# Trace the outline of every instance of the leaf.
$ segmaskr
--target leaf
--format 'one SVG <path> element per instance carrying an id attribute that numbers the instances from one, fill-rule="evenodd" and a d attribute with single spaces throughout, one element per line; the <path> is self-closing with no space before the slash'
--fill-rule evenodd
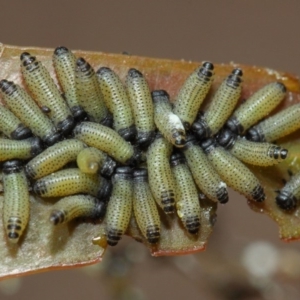
<path id="1" fill-rule="evenodd" d="M 9 277 L 54 269 L 80 266 L 95 263 L 101 260 L 106 248 L 91 243 L 93 238 L 104 234 L 104 224 L 98 224 L 73 222 L 67 226 L 53 227 L 48 220 L 51 207 L 51 202 L 32 196 L 30 222 L 25 234 L 17 245 L 10 245 L 7 241 L 4 233 L 2 221 L 0 221 L 0 278 Z M 83 56 L 96 70 L 101 66 L 111 67 L 124 80 L 129 68 L 136 68 L 145 74 L 151 89 L 163 89 L 168 90 L 172 100 L 187 77 L 199 64 L 185 61 L 177 61 L 147 58 L 127 55 L 122 55 L 91 52 L 73 51 L 78 57 Z M 300 139 L 295 134 L 282 141 L 283 145 L 289 148 L 291 155 L 289 160 L 271 168 L 252 168 L 260 179 L 267 193 L 267 199 L 264 204 L 248 203 L 252 209 L 265 213 L 279 224 L 281 238 L 287 240 L 299 238 L 300 230 L 298 212 L 286 213 L 279 210 L 274 203 L 275 190 L 282 186 L 281 178 L 287 178 L 287 169 L 294 171 L 299 170 L 299 147 Z M 132 218 L 128 234 L 137 240 L 145 243 L 154 256 L 187 254 L 204 250 L 215 220 L 216 205 L 207 200 L 203 205 L 200 234 L 196 238 L 188 235 L 183 229 L 181 224 L 176 216 L 169 219 L 162 215 L 162 229 L 160 243 L 155 247 L 150 247 L 142 237 L 134 219 Z M 289 93 L 285 101 L 279 109 L 300 101 L 300 84 L 298 79 L 288 74 L 267 69 L 233 64 L 215 66 L 216 77 L 210 95 L 214 92 L 224 78 L 236 67 L 242 68 L 244 75 L 243 93 L 242 98 L 244 99 L 263 86 L 274 81 L 281 81 L 287 86 Z M 26 50 L 43 62 L 55 79 L 52 63 L 52 55 L 53 49 L 43 49 L 28 47 L 21 47 L 5 46 L 0 44 L 0 79 L 6 78 L 22 85 L 19 55 Z M 0 211 L 2 208 L 2 201 L 0 201 Z"/>

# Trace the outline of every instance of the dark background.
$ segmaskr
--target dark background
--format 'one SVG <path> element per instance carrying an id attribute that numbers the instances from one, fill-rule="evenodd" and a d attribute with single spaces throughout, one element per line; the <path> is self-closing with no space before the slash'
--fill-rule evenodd
<path id="1" fill-rule="evenodd" d="M 126 51 L 134 55 L 199 61 L 208 60 L 218 63 L 227 63 L 232 61 L 245 64 L 263 66 L 300 75 L 300 4 L 299 0 L 289 1 L 203 1 L 190 0 L 177 2 L 171 1 L 77 1 L 2 1 L 0 8 L 0 42 L 11 45 L 48 47 L 53 48 L 60 45 L 64 45 L 71 49 L 77 49 L 119 53 Z M 299 299 L 299 289 L 300 251 L 299 243 L 285 244 L 279 240 L 277 227 L 273 221 L 248 209 L 245 198 L 233 193 L 228 205 L 219 207 L 216 228 L 210 239 L 207 251 L 199 254 L 176 258 L 152 258 L 144 247 L 128 239 L 124 239 L 117 248 L 106 254 L 103 263 L 87 269 L 82 269 L 44 273 L 0 283 L 0 299 L 139 299 L 273 299 Z M 261 265 L 270 259 L 270 272 L 261 276 L 253 276 L 241 264 L 242 258 L 254 247 L 254 258 L 252 265 Z M 265 266 L 262 271 L 269 270 Z"/>

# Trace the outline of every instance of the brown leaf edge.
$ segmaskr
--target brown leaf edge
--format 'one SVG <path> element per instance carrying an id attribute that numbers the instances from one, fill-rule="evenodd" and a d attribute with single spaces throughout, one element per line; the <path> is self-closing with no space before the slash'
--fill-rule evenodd
<path id="1" fill-rule="evenodd" d="M 51 203 L 36 197 L 31 197 L 31 216 L 30 223 L 24 235 L 18 245 L 10 245 L 5 237 L 3 228 L 0 229 L 0 278 L 6 278 L 50 270 L 75 267 L 91 264 L 101 261 L 106 248 L 93 245 L 91 241 L 95 237 L 104 235 L 104 224 L 79 223 L 75 222 L 65 226 L 61 226 L 53 229 L 48 219 Z M 98 52 L 74 51 L 78 57 L 82 56 L 92 64 L 95 69 L 104 66 L 112 68 L 124 80 L 129 68 L 136 68 L 145 74 L 151 89 L 164 89 L 168 91 L 172 100 L 186 78 L 199 64 L 194 62 L 157 59 L 119 54 L 110 54 Z M 205 250 L 206 244 L 214 223 L 216 208 L 211 202 L 203 200 L 202 225 L 200 234 L 195 238 L 186 234 L 176 216 L 170 219 L 163 217 L 162 234 L 161 240 L 157 247 L 150 247 L 141 236 L 134 219 L 132 219 L 128 234 L 147 245 L 153 256 L 174 255 L 188 254 Z M 289 167 L 293 172 L 299 169 L 297 150 L 299 150 L 299 133 L 282 141 L 293 153 L 289 160 L 275 168 L 252 168 L 261 180 L 267 193 L 267 200 L 262 206 L 249 202 L 250 208 L 267 214 L 279 224 L 281 238 L 286 240 L 299 238 L 297 213 L 287 214 L 280 211 L 274 205 L 274 190 L 282 185 L 279 178 L 286 178 L 286 171 Z M 214 92 L 221 82 L 231 71 L 235 67 L 241 67 L 244 73 L 243 99 L 247 98 L 259 88 L 273 81 L 281 81 L 287 86 L 289 93 L 285 101 L 279 109 L 300 101 L 299 97 L 300 85 L 298 79 L 289 74 L 264 68 L 247 66 L 232 63 L 228 64 L 215 65 L 216 76 L 210 95 Z M 22 52 L 26 51 L 38 57 L 50 71 L 54 79 L 55 77 L 51 59 L 53 49 L 7 46 L 0 43 L 0 79 L 5 78 L 23 85 L 19 67 L 19 57 Z M 2 201 L 0 201 L 0 211 L 2 207 Z M 211 99 L 209 95 L 207 102 Z M 1 220 L 0 227 L 3 227 Z"/>

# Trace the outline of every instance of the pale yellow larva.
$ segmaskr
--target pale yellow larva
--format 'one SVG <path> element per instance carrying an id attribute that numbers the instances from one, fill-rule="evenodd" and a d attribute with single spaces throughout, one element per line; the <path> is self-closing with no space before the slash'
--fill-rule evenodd
<path id="1" fill-rule="evenodd" d="M 185 129 L 179 117 L 172 112 L 172 107 L 169 101 L 169 96 L 167 92 L 163 90 L 156 90 L 151 93 L 154 105 L 154 119 L 155 123 L 159 130 L 167 140 L 173 144 L 174 146 L 179 148 L 183 147 L 185 143 L 186 137 Z"/>
<path id="2" fill-rule="evenodd" d="M 217 145 L 214 139 L 207 139 L 201 143 L 201 146 L 207 155 L 207 157 L 221 177 L 227 184 L 235 190 L 244 195 L 247 199 L 255 201 L 260 202 L 264 201 L 265 197 L 264 191 L 259 181 L 251 171 L 241 162 L 230 153 L 223 148 Z"/>
<path id="3" fill-rule="evenodd" d="M 75 139 L 69 139 L 57 143 L 54 145 L 48 148 L 41 153 L 30 161 L 27 164 L 25 168 L 26 174 L 29 178 L 33 179 L 37 179 L 52 173 L 60 169 L 68 163 L 72 161 L 76 161 L 77 156 L 81 150 L 82 150 L 87 146 L 82 142 Z"/>
<path id="4" fill-rule="evenodd" d="M 37 61 L 35 57 L 26 52 L 21 53 L 21 71 L 25 82 L 27 87 L 31 93 L 34 99 L 45 113 L 48 115 L 53 122 L 59 132 L 61 131 L 63 134 L 67 134 L 71 131 L 74 126 L 74 120 L 71 111 L 62 97 L 58 89 L 45 66 L 43 66 L 41 62 Z"/>
<path id="5" fill-rule="evenodd" d="M 175 100 L 174 105 L 174 112 L 181 120 L 185 128 L 185 129 L 189 129 L 195 120 L 200 107 L 208 92 L 210 88 L 213 81 L 214 73 L 213 71 L 214 67 L 212 63 L 208 62 L 204 62 L 201 66 L 196 69 L 186 80 L 182 86 Z"/>
<path id="6" fill-rule="evenodd" d="M 134 215 L 141 231 L 143 235 L 147 240 L 150 244 L 154 244 L 158 242 L 160 237 L 160 219 L 157 207 L 154 199 L 151 193 L 148 181 L 148 173 L 147 169 L 143 168 L 138 168 L 140 169 L 135 169 L 133 174 L 134 180 L 133 206 L 134 211 Z"/>
<path id="7" fill-rule="evenodd" d="M 198 234 L 200 227 L 201 213 L 201 209 L 199 200 L 198 196 L 198 192 L 191 173 L 186 163 L 184 155 L 180 152 L 172 154 L 170 162 L 177 187 L 178 199 L 176 203 L 177 213 L 187 231 L 192 234 Z"/>
<path id="8" fill-rule="evenodd" d="M 150 146 L 147 152 L 147 162 L 149 181 L 150 186 L 152 194 L 157 203 L 162 209 L 166 214 L 175 213 L 176 193 L 176 184 L 170 167 L 169 160 L 171 155 L 172 149 L 172 144 L 165 139 L 161 134 L 157 134 L 156 138 Z"/>
<path id="9" fill-rule="evenodd" d="M 6 161 L 3 165 L 3 181 L 4 193 L 3 216 L 3 222 L 7 236 L 9 241 L 13 243 L 17 243 L 22 235 L 27 226 L 29 220 L 30 208 L 28 187 L 28 183 L 24 172 L 23 167 L 20 161 L 12 160 L 14 161 Z"/>
<path id="10" fill-rule="evenodd" d="M 129 167 L 119 167 L 116 171 L 112 178 L 113 187 L 112 192 L 107 208 L 106 217 L 105 216 L 106 227 L 107 243 L 111 246 L 115 246 L 127 230 L 129 223 L 132 211 L 133 189 L 132 169 Z"/>

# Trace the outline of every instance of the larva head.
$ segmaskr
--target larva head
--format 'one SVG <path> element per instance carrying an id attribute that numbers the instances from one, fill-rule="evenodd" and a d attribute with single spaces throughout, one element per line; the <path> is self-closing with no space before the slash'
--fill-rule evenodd
<path id="1" fill-rule="evenodd" d="M 197 143 L 198 145 L 198 141 L 195 135 L 190 133 L 186 135 L 186 141 L 184 147 L 183 146 L 182 150 L 185 150 L 192 146 L 196 145 Z"/>
<path id="2" fill-rule="evenodd" d="M 130 69 L 129 69 L 128 73 L 128 77 L 133 79 L 136 78 L 142 78 L 143 76 L 143 74 L 139 71 L 136 69 L 132 68 Z"/>
<path id="3" fill-rule="evenodd" d="M 117 164 L 111 157 L 107 156 L 107 157 L 100 171 L 101 175 L 105 177 L 110 178 L 114 172 L 115 169 Z"/>
<path id="4" fill-rule="evenodd" d="M 52 146 L 53 145 L 62 139 L 62 137 L 61 133 L 60 133 L 56 131 L 56 132 L 50 134 L 44 137 L 43 138 L 44 143 L 48 146 Z"/>
<path id="5" fill-rule="evenodd" d="M 239 87 L 241 85 L 242 81 L 241 77 L 243 76 L 243 73 L 241 69 L 237 68 L 232 71 L 232 72 L 228 77 L 226 81 L 226 83 L 227 85 L 232 87 L 235 88 Z"/>
<path id="6" fill-rule="evenodd" d="M 233 147 L 235 142 L 237 138 L 237 136 L 229 130 L 228 129 L 224 129 L 218 134 L 217 139 L 218 144 L 228 150 L 232 148 Z"/>
<path id="7" fill-rule="evenodd" d="M 16 90 L 16 86 L 13 82 L 9 81 L 8 81 L 4 79 L 0 81 L 0 87 L 1 91 L 7 95 L 12 95 Z"/>
<path id="8" fill-rule="evenodd" d="M 240 124 L 239 120 L 234 116 L 233 116 L 231 117 L 230 117 L 228 121 L 226 123 L 226 127 L 232 131 L 233 133 L 240 134 L 244 131 L 244 127 Z"/>
<path id="9" fill-rule="evenodd" d="M 85 72 L 93 72 L 93 70 L 91 66 L 84 58 L 81 57 L 77 59 L 76 64 L 76 71 Z"/>
<path id="10" fill-rule="evenodd" d="M 77 122 L 87 120 L 87 114 L 84 110 L 80 105 L 76 105 L 71 107 L 70 108 L 70 109 L 74 118 Z"/>
<path id="11" fill-rule="evenodd" d="M 213 69 L 214 71 L 214 65 L 210 62 L 203 62 L 203 63 L 200 69 L 199 68 L 198 76 L 204 75 L 206 77 L 212 77 L 214 74 Z"/>
<path id="12" fill-rule="evenodd" d="M 31 146 L 31 156 L 34 157 L 43 151 L 44 148 L 42 142 L 40 138 L 36 137 L 31 137 L 33 138 L 29 138 L 28 141 L 30 142 Z"/>
<path id="13" fill-rule="evenodd" d="M 107 207 L 107 203 L 103 201 L 96 201 L 95 204 L 95 212 L 93 216 L 91 217 L 94 219 L 98 219 L 102 220 L 105 216 Z"/>
<path id="14" fill-rule="evenodd" d="M 32 136 L 32 134 L 31 130 L 27 127 L 26 128 L 23 124 L 19 124 L 17 128 L 13 131 L 12 131 L 10 135 L 11 139 L 20 140 L 22 140 L 28 138 Z"/>
<path id="15" fill-rule="evenodd" d="M 265 199 L 265 194 L 262 186 L 261 185 L 257 185 L 251 193 L 252 198 L 257 202 L 263 202 Z"/>
<path id="16" fill-rule="evenodd" d="M 145 168 L 136 168 L 135 170 L 134 168 L 133 177 L 135 182 L 146 181 L 148 180 L 148 170 Z"/>
<path id="17" fill-rule="evenodd" d="M 170 163 L 171 167 L 173 167 L 177 166 L 181 164 L 185 164 L 186 162 L 186 161 L 185 157 L 183 153 L 178 151 L 178 152 L 173 153 L 170 158 Z"/>
<path id="18" fill-rule="evenodd" d="M 125 166 L 120 167 L 116 168 L 115 174 L 113 175 L 112 180 L 113 182 L 118 179 L 123 179 L 130 180 L 132 179 L 133 169 L 131 167 Z"/>
<path id="19" fill-rule="evenodd" d="M 3 163 L 2 167 L 3 169 L 3 173 L 5 174 L 9 174 L 21 172 L 23 168 L 23 163 L 19 160 L 11 160 Z"/>
<path id="20" fill-rule="evenodd" d="M 59 56 L 61 56 L 69 53 L 70 52 L 69 49 L 63 46 L 61 46 L 57 47 L 54 51 L 54 55 Z"/>
<path id="21" fill-rule="evenodd" d="M 113 124 L 113 116 L 109 111 L 103 120 L 101 120 L 100 124 L 101 124 L 108 127 L 112 128 Z"/>
<path id="22" fill-rule="evenodd" d="M 21 61 L 21 65 L 27 69 L 25 70 L 31 71 L 37 68 L 38 68 L 38 63 L 35 57 L 30 55 L 28 52 L 23 52 L 20 56 Z"/>
<path id="23" fill-rule="evenodd" d="M 193 132 L 197 135 L 198 138 L 202 139 L 210 136 L 211 132 L 206 121 L 202 112 L 200 112 L 197 117 L 196 121 L 193 124 L 191 128 Z"/>
<path id="24" fill-rule="evenodd" d="M 124 139 L 127 141 L 134 141 L 135 138 L 137 133 L 136 127 L 135 125 L 131 125 L 130 127 L 120 129 L 119 131 L 118 129 L 118 134 Z"/>
<path id="25" fill-rule="evenodd" d="M 142 153 L 140 147 L 138 145 L 134 145 L 136 146 L 133 146 L 134 152 L 133 156 L 128 160 L 126 161 L 126 165 L 133 166 L 138 165 L 141 159 L 142 155 Z"/>
<path id="26" fill-rule="evenodd" d="M 72 130 L 75 127 L 76 123 L 75 124 L 73 116 L 69 115 L 66 119 L 58 123 L 57 126 L 64 135 L 68 135 Z"/>
<path id="27" fill-rule="evenodd" d="M 286 210 L 292 210 L 296 208 L 297 204 L 297 198 L 291 193 L 287 191 L 280 191 L 276 198 L 276 203 L 281 209 Z"/>
<path id="28" fill-rule="evenodd" d="M 200 142 L 200 145 L 204 152 L 208 154 L 210 152 L 217 147 L 217 144 L 215 139 L 214 138 L 210 138 Z"/>
<path id="29" fill-rule="evenodd" d="M 259 126 L 254 126 L 248 130 L 246 134 L 246 138 L 251 141 L 258 142 L 265 142 L 265 138 L 264 135 Z"/>

